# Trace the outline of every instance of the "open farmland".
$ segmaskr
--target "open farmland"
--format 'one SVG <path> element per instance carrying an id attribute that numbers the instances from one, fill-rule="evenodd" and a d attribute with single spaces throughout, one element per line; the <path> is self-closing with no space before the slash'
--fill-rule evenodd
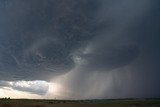
<path id="1" fill-rule="evenodd" d="M 1 99 L 0 102 L 0 107 L 160 107 L 160 99 L 128 99 L 106 100 L 36 100 L 20 99 Z"/>

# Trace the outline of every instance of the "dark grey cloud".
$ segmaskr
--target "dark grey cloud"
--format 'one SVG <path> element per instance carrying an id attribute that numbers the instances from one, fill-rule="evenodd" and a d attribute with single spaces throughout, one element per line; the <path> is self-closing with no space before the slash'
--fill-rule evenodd
<path id="1" fill-rule="evenodd" d="M 143 0 L 139 1 L 131 0 L 132 1 L 124 0 L 119 1 L 117 0 L 72 0 L 46 0 L 48 1 L 41 0 L 37 1 L 23 0 L 10 1 L 0 0 L 0 75 L 0 79 L 3 80 L 44 80 L 48 81 L 51 79 L 57 77 L 64 78 L 59 75 L 68 75 L 66 82 L 61 82 L 72 91 L 74 96 L 72 97 L 85 98 L 108 98 L 131 97 L 156 97 L 160 96 L 159 90 L 160 86 L 158 77 L 160 60 L 159 53 L 160 53 L 159 42 L 160 26 L 159 1 Z M 24 91 L 29 90 L 35 92 L 39 90 L 27 89 L 22 87 L 16 86 L 15 89 Z"/>
<path id="2" fill-rule="evenodd" d="M 98 1 L 76 1 L 70 0 L 64 1 L 66 0 L 57 1 L 53 0 L 43 1 L 30 1 L 26 0 L 20 1 L 18 0 L 13 2 L 7 1 L 2 1 L 1 19 L 0 17 L 1 29 L 0 31 L 1 35 L 0 52 L 1 60 L 0 67 L 2 74 L 1 79 L 33 79 L 46 79 L 50 78 L 48 75 L 52 74 L 56 75 L 64 73 L 68 71 L 74 67 L 74 63 L 72 59 L 71 53 L 76 49 L 86 44 L 87 40 L 91 39 L 95 35 L 91 33 L 94 28 L 94 17 L 97 10 L 98 12 L 98 7 L 97 5 Z M 46 77 L 42 75 L 48 74 Z M 3 72 L 7 72 L 4 74 L 3 76 Z"/>
<path id="3" fill-rule="evenodd" d="M 0 81 L 0 87 L 10 86 L 9 85 L 9 83 L 5 81 Z"/>
<path id="4" fill-rule="evenodd" d="M 69 74 L 68 79 L 61 80 L 64 85 L 72 91 L 71 96 L 74 98 L 137 98 L 148 98 L 152 97 L 159 98 L 160 94 L 158 90 L 160 89 L 159 70 L 160 56 L 159 58 L 160 49 L 159 38 L 160 31 L 159 33 L 160 24 L 159 20 L 160 15 L 158 11 L 159 11 L 159 1 L 141 1 L 141 2 L 122 0 L 124 1 L 120 1 L 112 2 L 113 3 L 110 8 L 104 7 L 105 11 L 101 14 L 103 17 L 98 16 L 100 20 L 107 20 L 112 19 L 112 22 L 109 22 L 108 29 L 105 25 L 106 31 L 102 31 L 99 35 L 92 39 L 86 47 L 79 50 L 74 55 L 75 62 L 78 64 L 78 67 Z"/>

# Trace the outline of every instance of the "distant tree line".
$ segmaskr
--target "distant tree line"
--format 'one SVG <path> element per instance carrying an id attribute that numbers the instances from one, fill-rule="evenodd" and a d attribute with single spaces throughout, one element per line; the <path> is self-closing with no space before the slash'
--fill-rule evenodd
<path id="1" fill-rule="evenodd" d="M 9 100 L 11 98 L 9 97 L 5 97 L 1 99 Z"/>

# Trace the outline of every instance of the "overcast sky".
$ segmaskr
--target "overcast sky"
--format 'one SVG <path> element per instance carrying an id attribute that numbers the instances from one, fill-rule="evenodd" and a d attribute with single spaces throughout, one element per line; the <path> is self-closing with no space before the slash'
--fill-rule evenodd
<path id="1" fill-rule="evenodd" d="M 160 97 L 160 33 L 160 0 L 12 0 L 0 0 L 0 97 L 23 98 L 49 98 L 72 99 L 126 98 L 141 98 Z"/>

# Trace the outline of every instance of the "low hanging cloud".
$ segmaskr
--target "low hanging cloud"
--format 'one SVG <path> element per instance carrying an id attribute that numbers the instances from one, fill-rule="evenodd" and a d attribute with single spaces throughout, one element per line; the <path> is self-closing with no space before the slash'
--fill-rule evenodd
<path id="1" fill-rule="evenodd" d="M 34 81 L 1 81 L 0 84 L 1 88 L 5 87 L 12 88 L 12 89 L 24 92 L 27 92 L 32 94 L 45 95 L 47 92 L 49 88 L 49 83 L 45 81 L 41 81 L 38 80 Z"/>

